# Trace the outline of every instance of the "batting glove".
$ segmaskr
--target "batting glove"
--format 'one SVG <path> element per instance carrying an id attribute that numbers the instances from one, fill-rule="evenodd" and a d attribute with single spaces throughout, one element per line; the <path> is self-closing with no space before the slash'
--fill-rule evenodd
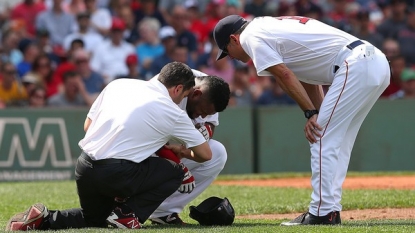
<path id="1" fill-rule="evenodd" d="M 193 176 L 188 169 L 183 163 L 179 163 L 182 168 L 185 174 L 181 185 L 180 186 L 178 190 L 181 193 L 191 193 L 194 189 L 196 185 L 195 184 L 195 180 Z"/>
<path id="2" fill-rule="evenodd" d="M 213 136 L 213 132 L 211 126 L 208 124 L 204 124 L 206 125 L 203 125 L 199 128 L 198 129 L 204 137 L 207 140 L 205 141 L 209 141 L 209 139 Z"/>

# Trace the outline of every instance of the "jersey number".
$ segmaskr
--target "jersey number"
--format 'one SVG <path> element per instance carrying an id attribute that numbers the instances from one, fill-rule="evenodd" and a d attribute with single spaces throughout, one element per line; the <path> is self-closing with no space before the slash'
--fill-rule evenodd
<path id="1" fill-rule="evenodd" d="M 310 20 L 310 18 L 298 16 L 283 16 L 279 17 L 275 17 L 280 20 L 286 19 L 290 19 L 299 20 L 300 23 L 305 24 Z"/>

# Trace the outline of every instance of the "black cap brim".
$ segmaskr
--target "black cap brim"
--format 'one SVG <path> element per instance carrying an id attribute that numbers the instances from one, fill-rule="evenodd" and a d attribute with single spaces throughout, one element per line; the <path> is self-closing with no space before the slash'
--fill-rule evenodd
<path id="1" fill-rule="evenodd" d="M 218 54 L 216 60 L 217 61 L 227 56 L 228 54 L 224 52 L 222 51 L 224 50 L 219 49 Z"/>

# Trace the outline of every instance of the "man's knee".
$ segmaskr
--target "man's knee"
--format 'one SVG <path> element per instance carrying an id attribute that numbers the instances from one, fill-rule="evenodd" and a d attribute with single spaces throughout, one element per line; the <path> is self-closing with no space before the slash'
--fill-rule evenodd
<path id="1" fill-rule="evenodd" d="M 227 153 L 226 149 L 223 144 L 215 140 L 210 139 L 212 140 L 208 141 L 212 151 L 212 159 L 206 163 L 210 163 L 213 165 L 212 168 L 213 169 L 218 169 L 219 171 L 220 172 L 224 167 L 226 163 L 227 159 Z"/>

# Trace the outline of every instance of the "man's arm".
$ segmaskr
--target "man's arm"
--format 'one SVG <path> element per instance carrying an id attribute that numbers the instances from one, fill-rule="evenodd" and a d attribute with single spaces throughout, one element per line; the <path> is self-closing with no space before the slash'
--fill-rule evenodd
<path id="1" fill-rule="evenodd" d="M 86 133 L 88 129 L 92 122 L 92 120 L 90 118 L 86 117 L 84 124 L 84 130 Z"/>
<path id="2" fill-rule="evenodd" d="M 309 84 L 302 82 L 301 83 L 306 91 L 313 104 L 316 108 L 318 110 L 319 110 L 322 103 L 324 97 L 324 93 L 321 85 L 317 85 Z"/>
<path id="3" fill-rule="evenodd" d="M 266 69 L 269 72 L 275 77 L 277 82 L 281 87 L 290 97 L 294 99 L 303 111 L 310 110 L 316 110 L 320 107 L 321 103 L 317 95 L 316 87 L 312 88 L 309 86 L 305 87 L 310 91 L 314 93 L 312 96 L 313 100 L 312 101 L 304 87 L 294 74 L 285 64 L 282 63 L 277 65 L 272 66 Z M 320 131 L 322 130 L 321 126 L 317 122 L 317 113 L 308 119 L 304 130 L 307 140 L 311 143 L 317 142 L 316 136 L 321 137 Z M 314 100 L 317 104 L 317 106 L 313 103 Z"/>
<path id="4" fill-rule="evenodd" d="M 197 146 L 189 148 L 190 149 L 186 148 L 182 145 L 172 144 L 174 145 L 165 145 L 166 149 L 170 149 L 180 158 L 186 158 L 200 163 L 205 162 L 211 159 L 212 155 L 212 153 L 209 144 L 206 142 L 203 143 Z"/>
<path id="5" fill-rule="evenodd" d="M 265 69 L 269 72 L 275 77 L 277 82 L 286 93 L 292 98 L 296 101 L 299 106 L 303 111 L 317 109 L 314 105 L 303 86 L 291 70 L 284 64 L 278 64 Z"/>

